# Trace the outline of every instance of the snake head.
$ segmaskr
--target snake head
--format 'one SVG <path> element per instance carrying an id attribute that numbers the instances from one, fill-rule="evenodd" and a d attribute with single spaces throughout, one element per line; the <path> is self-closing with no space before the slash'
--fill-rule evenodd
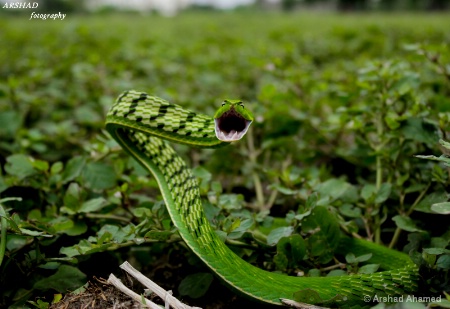
<path id="1" fill-rule="evenodd" d="M 215 126 L 215 133 L 217 138 L 222 141 L 230 142 L 239 140 L 245 135 L 247 131 L 254 119 L 252 113 L 245 109 L 243 102 L 240 100 L 224 100 L 221 107 L 217 111 L 214 116 Z"/>

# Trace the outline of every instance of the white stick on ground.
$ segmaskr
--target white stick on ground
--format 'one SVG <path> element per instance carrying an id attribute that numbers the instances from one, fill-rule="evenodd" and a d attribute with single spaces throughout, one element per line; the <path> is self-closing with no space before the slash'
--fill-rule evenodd
<path id="1" fill-rule="evenodd" d="M 291 307 L 299 309 L 328 309 L 325 307 L 321 307 L 319 306 L 302 303 L 297 302 L 292 300 L 281 298 L 282 303 Z"/>
<path id="2" fill-rule="evenodd" d="M 197 307 L 192 307 L 184 304 L 174 297 L 172 296 L 170 290 L 169 293 L 134 268 L 128 262 L 124 262 L 120 267 L 122 269 L 140 282 L 151 291 L 160 297 L 165 303 L 165 307 L 167 308 L 171 307 L 175 309 L 202 309 Z M 147 307 L 154 309 L 162 309 L 158 305 L 144 298 L 140 295 L 132 291 L 123 285 L 115 276 L 111 274 L 108 281 L 119 289 L 123 292 L 139 302 L 145 301 Z M 114 277 L 120 283 L 123 287 L 118 287 L 115 283 Z M 122 288 L 124 288 L 129 291 L 126 291 Z M 157 307 L 153 307 L 154 304 Z"/>
<path id="3" fill-rule="evenodd" d="M 143 305 L 142 306 L 153 309 L 161 309 L 161 307 L 149 300 L 145 298 L 131 290 L 122 283 L 121 280 L 116 277 L 112 274 L 111 273 L 107 281 L 125 294 L 132 298 L 136 301 L 141 303 Z"/>

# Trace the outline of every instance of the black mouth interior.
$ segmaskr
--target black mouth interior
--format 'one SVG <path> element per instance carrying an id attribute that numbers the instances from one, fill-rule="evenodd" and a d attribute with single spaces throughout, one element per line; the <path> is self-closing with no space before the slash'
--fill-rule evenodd
<path id="1" fill-rule="evenodd" d="M 246 127 L 246 120 L 239 114 L 233 109 L 230 109 L 230 110 L 226 112 L 219 118 L 218 119 L 218 128 L 223 132 L 229 133 L 233 130 L 239 132 L 243 131 Z"/>

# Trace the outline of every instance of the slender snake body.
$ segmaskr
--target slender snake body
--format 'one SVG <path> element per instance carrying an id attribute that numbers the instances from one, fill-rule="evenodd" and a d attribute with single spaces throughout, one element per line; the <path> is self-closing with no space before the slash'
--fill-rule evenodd
<path id="1" fill-rule="evenodd" d="M 303 302 L 320 305 L 339 307 L 366 307 L 371 305 L 366 300 L 378 296 L 396 296 L 414 293 L 418 287 L 419 276 L 417 267 L 412 263 L 407 255 L 366 241 L 342 237 L 340 246 L 355 254 L 373 253 L 371 262 L 384 264 L 385 271 L 369 274 L 329 277 L 294 277 L 262 270 L 244 261 L 231 251 L 216 234 L 207 220 L 202 207 L 197 181 L 184 161 L 180 158 L 167 141 L 203 148 L 215 148 L 227 145 L 231 141 L 240 139 L 246 132 L 253 118 L 240 101 L 226 100 L 213 118 L 193 112 L 159 98 L 135 91 L 127 91 L 120 96 L 107 115 L 106 129 L 125 151 L 152 173 L 158 183 L 170 216 L 179 233 L 190 249 L 221 279 L 234 289 L 250 298 L 274 305 L 282 305 L 281 299 L 293 299 L 295 292 L 303 291 L 312 296 L 306 298 Z"/>

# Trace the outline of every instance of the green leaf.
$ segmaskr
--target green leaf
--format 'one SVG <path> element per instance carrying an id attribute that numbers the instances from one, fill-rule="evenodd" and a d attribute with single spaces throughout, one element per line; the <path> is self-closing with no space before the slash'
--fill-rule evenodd
<path id="1" fill-rule="evenodd" d="M 29 221 L 30 220 L 33 221 L 33 220 L 37 221 L 41 221 L 42 219 L 42 214 L 40 210 L 38 209 L 34 209 L 29 212 L 27 217 Z"/>
<path id="2" fill-rule="evenodd" d="M 20 113 L 13 110 L 1 111 L 0 114 L 0 124 L 1 122 L 0 131 L 0 139 L 4 137 L 5 136 L 9 137 L 13 137 L 16 133 L 17 130 L 21 127 L 22 123 L 22 118 Z"/>
<path id="3" fill-rule="evenodd" d="M 70 258 L 74 257 L 78 255 L 80 255 L 80 253 L 75 246 L 70 246 L 72 247 L 61 247 L 61 250 L 60 248 L 59 253 L 67 256 Z"/>
<path id="4" fill-rule="evenodd" d="M 320 277 L 321 273 L 322 272 L 318 269 L 317 269 L 313 268 L 315 269 L 310 269 L 308 272 L 307 276 L 310 277 Z"/>
<path id="5" fill-rule="evenodd" d="M 450 150 L 450 142 L 447 142 L 441 139 L 440 138 L 439 142 L 443 147 L 449 150 Z"/>
<path id="6" fill-rule="evenodd" d="M 330 196 L 333 200 L 337 199 L 343 195 L 351 186 L 349 183 L 342 179 L 329 179 L 320 185 L 317 191 L 319 192 L 321 196 Z"/>
<path id="7" fill-rule="evenodd" d="M 170 238 L 173 233 L 169 231 L 152 230 L 148 232 L 143 236 L 146 238 L 159 241 L 166 241 Z"/>
<path id="8" fill-rule="evenodd" d="M 309 214 L 311 209 L 312 209 L 316 206 L 318 199 L 318 194 L 316 193 L 312 194 L 310 194 L 307 198 L 305 205 L 305 206 L 308 211 L 308 216 Z"/>
<path id="9" fill-rule="evenodd" d="M 433 267 L 436 261 L 437 257 L 437 255 L 433 254 L 429 254 L 425 251 L 422 252 L 422 257 L 424 261 L 428 264 L 429 267 Z"/>
<path id="10" fill-rule="evenodd" d="M 244 199 L 242 195 L 240 194 L 221 194 L 218 201 L 218 205 L 225 209 L 241 209 L 244 203 Z"/>
<path id="11" fill-rule="evenodd" d="M 297 191 L 299 190 L 294 190 L 282 185 L 283 184 L 275 183 L 269 186 L 270 189 L 274 189 L 283 194 L 288 195 L 293 195 L 299 192 Z"/>
<path id="12" fill-rule="evenodd" d="M 307 244 L 311 255 L 318 258 L 321 263 L 327 263 L 332 259 L 339 242 L 339 237 L 340 233 L 339 224 L 336 218 L 323 206 L 316 206 L 312 211 L 310 216 L 306 217 L 302 222 L 302 232 L 309 234 L 313 233 L 307 240 Z"/>
<path id="13" fill-rule="evenodd" d="M 104 207 L 106 206 L 107 202 L 103 197 L 99 197 L 99 198 L 90 199 L 82 204 L 78 211 L 80 213 L 86 213 L 95 212 L 100 210 Z"/>
<path id="14" fill-rule="evenodd" d="M 0 193 L 7 189 L 8 187 L 8 186 L 5 181 L 3 177 L 2 176 L 1 174 L 0 177 Z"/>
<path id="15" fill-rule="evenodd" d="M 286 254 L 283 252 L 279 252 L 274 256 L 273 261 L 277 270 L 284 271 L 286 271 L 288 267 L 289 261 Z"/>
<path id="16" fill-rule="evenodd" d="M 444 165 L 449 166 L 450 166 L 450 159 L 449 157 L 445 155 L 440 155 L 442 156 L 437 157 L 433 155 L 416 155 L 415 157 L 422 159 L 424 159 L 434 161 L 438 161 L 444 163 Z"/>
<path id="17" fill-rule="evenodd" d="M 414 141 L 422 143 L 426 143 L 432 146 L 438 139 L 437 133 L 437 128 L 429 123 L 424 122 L 424 120 L 420 118 L 409 118 L 406 122 L 401 129 L 403 133 L 405 138 L 410 139 Z"/>
<path id="18" fill-rule="evenodd" d="M 436 213 L 443 214 L 450 214 L 450 202 L 442 202 L 444 203 L 440 203 L 432 204 L 431 206 L 431 210 Z"/>
<path id="19" fill-rule="evenodd" d="M 274 257 L 274 262 L 278 270 L 282 270 L 285 271 L 289 266 L 289 261 L 291 261 L 292 266 L 290 267 L 295 267 L 298 263 L 302 261 L 306 253 L 306 244 L 303 238 L 299 234 L 295 234 L 288 237 L 284 237 L 279 240 L 277 244 L 277 253 Z"/>
<path id="20" fill-rule="evenodd" d="M 420 191 L 424 190 L 426 187 L 426 185 L 424 184 L 411 184 L 413 185 L 409 186 L 405 189 L 405 193 L 419 192 Z M 404 181 L 408 180 L 410 176 L 409 174 L 405 174 L 403 178 L 402 176 L 402 181 Z M 402 185 L 404 183 L 402 182 L 401 183 L 398 185 Z"/>
<path id="21" fill-rule="evenodd" d="M 66 217 L 60 216 L 51 221 L 51 227 L 58 233 L 63 233 L 68 230 L 72 229 L 74 226 L 74 222 L 70 219 Z"/>
<path id="22" fill-rule="evenodd" d="M 356 258 L 357 262 L 365 262 L 371 259 L 372 255 L 372 253 L 367 253 L 369 254 L 366 254 L 359 256 Z"/>
<path id="23" fill-rule="evenodd" d="M 397 215 L 392 218 L 395 223 L 396 223 L 397 227 L 401 228 L 403 230 L 410 232 L 420 232 L 424 230 L 418 229 L 414 222 L 411 218 L 399 215 Z"/>
<path id="24" fill-rule="evenodd" d="M 5 166 L 5 170 L 8 174 L 16 176 L 21 180 L 36 173 L 36 171 L 30 158 L 25 155 L 21 154 L 15 154 L 6 158 L 7 163 Z"/>
<path id="25" fill-rule="evenodd" d="M 55 270 L 62 264 L 58 262 L 48 262 L 44 264 L 39 266 L 40 268 L 52 270 Z"/>
<path id="26" fill-rule="evenodd" d="M 211 190 L 217 195 L 221 194 L 223 191 L 221 183 L 217 181 L 212 181 L 211 184 Z"/>
<path id="27" fill-rule="evenodd" d="M 396 112 L 389 111 L 386 115 L 384 119 L 386 123 L 391 130 L 395 130 L 399 128 L 401 124 L 399 121 L 399 117 Z"/>
<path id="28" fill-rule="evenodd" d="M 44 301 L 40 299 L 39 299 L 35 302 L 33 301 L 29 301 L 27 302 L 35 306 L 36 308 L 41 309 L 48 309 L 50 305 L 49 303 Z"/>
<path id="29" fill-rule="evenodd" d="M 345 259 L 347 263 L 352 264 L 357 263 L 356 256 L 352 253 L 348 253 L 347 255 L 346 253 Z"/>
<path id="30" fill-rule="evenodd" d="M 436 262 L 436 266 L 443 269 L 450 269 L 450 255 L 446 254 L 448 255 L 444 255 L 440 256 Z"/>
<path id="31" fill-rule="evenodd" d="M 370 274 L 375 273 L 378 269 L 380 265 L 378 264 L 366 264 L 368 265 L 361 266 L 358 271 L 358 273 L 363 274 Z"/>
<path id="32" fill-rule="evenodd" d="M 150 209 L 145 207 L 140 207 L 131 209 L 132 214 L 135 216 L 139 218 L 142 218 L 151 217 L 151 213 L 152 213 Z"/>
<path id="33" fill-rule="evenodd" d="M 84 222 L 76 221 L 78 222 L 74 222 L 73 226 L 69 228 L 64 230 L 64 233 L 70 236 L 76 236 L 84 234 L 87 230 L 88 228 L 86 223 Z"/>
<path id="34" fill-rule="evenodd" d="M 294 217 L 294 218 L 300 221 L 301 221 L 306 217 L 310 215 L 312 210 L 310 209 L 309 208 L 306 212 L 297 214 Z"/>
<path id="35" fill-rule="evenodd" d="M 229 229 L 229 232 L 231 232 L 238 228 L 239 227 L 241 223 L 241 219 L 240 218 L 236 218 L 232 223 Z"/>
<path id="36" fill-rule="evenodd" d="M 61 162 L 54 162 L 56 163 L 52 164 L 50 171 L 52 175 L 59 174 L 63 169 L 63 163 Z"/>
<path id="37" fill-rule="evenodd" d="M 345 216 L 353 218 L 359 218 L 361 215 L 361 209 L 350 204 L 344 204 L 340 207 L 339 208 L 339 212 Z"/>
<path id="38" fill-rule="evenodd" d="M 291 235 L 293 231 L 293 227 L 289 226 L 287 227 L 281 227 L 274 229 L 268 234 L 267 239 L 267 243 L 269 246 L 273 246 L 277 244 L 282 237 L 286 237 Z"/>
<path id="39" fill-rule="evenodd" d="M 242 235 L 252 227 L 254 223 L 253 219 L 245 219 L 241 221 L 239 217 L 233 223 L 230 229 L 230 231 L 227 237 L 230 239 L 237 239 L 242 237 Z M 239 225 L 236 224 L 239 223 Z"/>
<path id="40" fill-rule="evenodd" d="M 436 301 L 429 303 L 426 308 L 430 307 L 431 308 L 450 308 L 450 300 L 442 298 Z M 447 297 L 448 299 L 448 296 Z"/>
<path id="41" fill-rule="evenodd" d="M 379 204 L 385 202 L 388 198 L 391 192 L 392 186 L 390 183 L 383 183 L 378 191 L 377 191 L 375 199 L 375 203 Z"/>
<path id="42" fill-rule="evenodd" d="M 82 178 L 84 182 L 85 186 L 90 188 L 93 190 L 103 190 L 111 188 L 116 184 L 116 177 L 115 172 L 113 167 L 104 163 L 100 162 L 89 162 L 84 168 L 82 172 Z"/>
<path id="43" fill-rule="evenodd" d="M 52 299 L 52 304 L 55 304 L 62 300 L 63 296 L 62 294 L 54 294 L 53 301 Z"/>
<path id="44" fill-rule="evenodd" d="M 36 282 L 33 287 L 36 289 L 44 291 L 51 290 L 51 289 L 61 293 L 69 291 L 74 290 L 79 287 L 86 283 L 86 275 L 76 268 L 72 266 L 65 265 L 61 265 L 55 274 L 43 279 Z"/>
<path id="45" fill-rule="evenodd" d="M 200 297 L 204 295 L 207 291 L 213 280 L 213 275 L 210 273 L 197 273 L 189 275 L 181 281 L 178 290 L 180 294 L 184 296 L 188 296 L 195 299 Z"/>
<path id="46" fill-rule="evenodd" d="M 444 248 L 425 248 L 422 250 L 428 254 L 430 254 L 439 255 L 445 253 L 450 253 L 450 250 L 448 250 Z"/>
<path id="47" fill-rule="evenodd" d="M 203 192 L 209 190 L 209 184 L 211 180 L 212 176 L 212 174 L 206 169 L 203 167 L 199 166 L 192 169 L 193 175 L 200 179 L 200 190 Z"/>
<path id="48" fill-rule="evenodd" d="M 428 213 L 434 213 L 433 209 L 432 211 L 431 209 L 431 205 L 440 203 L 445 202 L 448 200 L 447 193 L 443 191 L 438 191 L 427 195 L 418 203 L 415 209 L 415 211 L 423 212 Z"/>
<path id="49" fill-rule="evenodd" d="M 35 237 L 39 236 L 52 237 L 52 235 L 45 235 L 45 232 L 29 230 L 30 229 L 20 228 L 20 230 L 21 234 Z"/>
<path id="50" fill-rule="evenodd" d="M 61 208 L 61 211 L 63 211 L 67 213 L 74 214 L 78 212 L 78 210 L 81 206 L 82 194 L 82 190 L 78 184 L 74 182 L 69 185 L 68 189 L 67 189 L 63 199 L 64 203 L 64 208 Z"/>
<path id="51" fill-rule="evenodd" d="M 300 234 L 296 234 L 288 237 L 289 245 L 290 243 L 290 248 L 285 248 L 286 250 L 290 249 L 290 253 L 292 257 L 293 262 L 297 264 L 301 262 L 305 256 L 306 254 L 306 244 L 303 238 Z"/>
<path id="52" fill-rule="evenodd" d="M 361 197 L 367 202 L 371 201 L 372 199 L 376 194 L 377 193 L 376 186 L 372 184 L 367 184 L 362 188 L 361 193 Z"/>
<path id="53" fill-rule="evenodd" d="M 372 253 L 367 254 L 356 257 L 353 253 L 348 253 L 345 257 L 347 263 L 352 264 L 354 264 L 367 261 L 372 257 Z"/>
<path id="54" fill-rule="evenodd" d="M 86 158 L 81 156 L 76 156 L 71 159 L 67 162 L 66 166 L 62 174 L 62 183 L 66 183 L 73 180 L 80 175 L 86 162 Z"/>
<path id="55" fill-rule="evenodd" d="M 432 237 L 430 243 L 430 247 L 443 248 L 445 248 L 448 244 L 450 240 L 450 239 L 448 240 L 442 237 Z"/>
<path id="56" fill-rule="evenodd" d="M 210 181 L 212 177 L 212 175 L 208 170 L 203 167 L 199 166 L 200 167 L 193 168 L 192 171 L 194 175 L 195 176 L 199 178 L 204 181 Z"/>
<path id="57" fill-rule="evenodd" d="M 32 162 L 33 167 L 37 170 L 46 172 L 49 168 L 49 163 L 45 161 L 41 160 L 33 159 Z"/>

